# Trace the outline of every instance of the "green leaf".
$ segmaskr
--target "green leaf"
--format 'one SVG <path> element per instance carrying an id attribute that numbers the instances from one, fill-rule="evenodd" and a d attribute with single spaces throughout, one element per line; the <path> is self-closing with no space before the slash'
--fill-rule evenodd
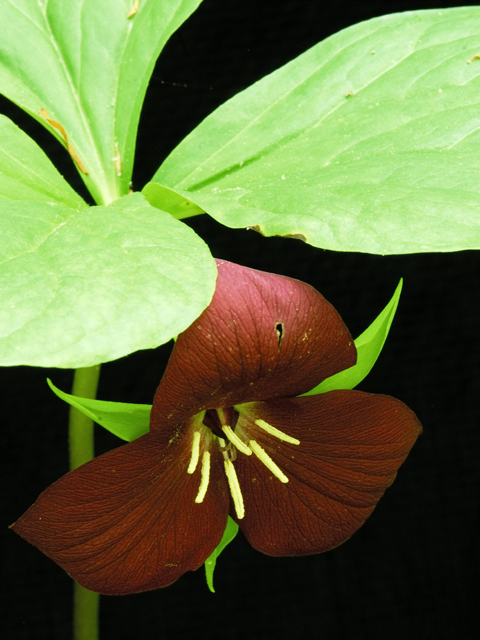
<path id="1" fill-rule="evenodd" d="M 159 208 L 169 213 L 177 219 L 183 219 L 204 213 L 202 209 L 173 191 L 156 183 L 151 182 L 146 185 L 142 191 L 143 194 L 151 205 Z"/>
<path id="2" fill-rule="evenodd" d="M 230 542 L 234 539 L 238 532 L 239 527 L 229 515 L 226 528 L 221 541 L 217 547 L 208 558 L 205 563 L 206 579 L 209 590 L 213 593 L 215 592 L 213 585 L 213 574 L 216 564 L 217 559 L 220 554 Z"/>
<path id="3" fill-rule="evenodd" d="M 75 192 L 60 174 L 37 144 L 10 120 L 4 116 L 0 114 L 0 199 L 41 201 L 65 205 L 69 207 L 79 209 L 87 206 L 80 196 Z"/>
<path id="4" fill-rule="evenodd" d="M 140 349 L 154 348 L 168 341 L 189 326 L 210 302 L 215 287 L 216 267 L 206 244 L 190 229 L 167 213 L 151 207 L 140 194 L 131 194 L 106 207 L 90 207 L 77 211 L 64 206 L 39 202 L 5 201 L 0 212 L 0 281 L 3 287 L 0 302 L 0 363 L 4 365 L 21 364 L 75 368 L 89 366 L 115 359 Z"/>
<path id="5" fill-rule="evenodd" d="M 151 409 L 151 405 L 112 402 L 93 399 L 82 398 L 68 394 L 60 390 L 48 379 L 46 380 L 54 393 L 60 398 L 118 437 L 129 442 L 134 440 L 145 434 L 149 431 L 149 422 Z"/>
<path id="6" fill-rule="evenodd" d="M 316 387 L 303 395 L 310 395 L 327 392 L 337 389 L 353 389 L 365 378 L 373 367 L 383 348 L 391 326 L 398 304 L 402 288 L 403 280 L 401 279 L 389 303 L 372 323 L 355 341 L 357 352 L 357 363 L 353 366 L 328 378 Z"/>
<path id="7" fill-rule="evenodd" d="M 218 108 L 177 147 L 156 173 L 152 181 L 170 188 L 229 227 L 250 227 L 266 235 L 292 236 L 326 249 L 391 254 L 480 248 L 480 98 L 480 7 L 457 8 L 392 14 L 352 26 L 332 36 Z"/>
<path id="8" fill-rule="evenodd" d="M 138 120 L 148 82 L 158 55 L 171 35 L 199 5 L 202 0 L 141 0 L 139 4 L 132 0 L 37 0 L 1 0 L 0 5 L 0 23 L 3 27 L 0 47 L 0 91 L 42 123 L 67 147 L 82 177 L 97 203 L 107 204 L 127 193 L 130 185 Z"/>

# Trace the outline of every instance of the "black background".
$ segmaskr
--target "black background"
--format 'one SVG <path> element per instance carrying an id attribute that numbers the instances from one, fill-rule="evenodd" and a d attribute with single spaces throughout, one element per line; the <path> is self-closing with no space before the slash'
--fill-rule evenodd
<path id="1" fill-rule="evenodd" d="M 474 252 L 385 257 L 327 252 L 293 240 L 261 237 L 253 232 L 226 229 L 204 215 L 187 221 L 209 244 L 214 256 L 305 280 L 320 290 L 337 308 L 355 337 L 369 324 L 390 298 L 401 276 L 406 280 L 400 306 L 383 354 L 360 389 L 394 395 L 410 405 L 424 424 L 424 433 L 371 518 L 349 542 L 326 554 L 303 558 L 272 559 L 252 550 L 240 534 L 219 560 L 215 575 L 216 595 L 207 590 L 202 569 L 186 575 L 165 590 L 131 596 L 101 598 L 101 640 L 203 638 L 214 640 L 317 638 L 324 640 L 476 639 L 478 626 L 480 444 L 479 439 L 479 255 Z M 171 39 L 158 61 L 148 93 L 140 125 L 134 188 L 141 189 L 171 150 L 218 105 L 336 31 L 370 17 L 404 10 L 453 6 L 451 2 L 319 2 L 300 0 L 273 3 L 260 0 L 206 0 Z M 73 374 L 69 371 L 19 367 L 1 370 L 2 474 L 2 626 L 8 639 L 70 638 L 71 582 L 61 569 L 5 528 L 34 501 L 42 490 L 67 471 L 66 431 L 67 409 L 46 387 L 46 377 L 68 392 Z M 166 345 L 156 350 L 137 353 L 103 366 L 99 394 L 100 399 L 150 403 L 172 346 Z M 40 126 L 3 100 L 0 108 L 35 138 L 74 186 L 86 195 L 66 153 Z M 116 446 L 119 441 L 98 428 L 97 452 Z"/>

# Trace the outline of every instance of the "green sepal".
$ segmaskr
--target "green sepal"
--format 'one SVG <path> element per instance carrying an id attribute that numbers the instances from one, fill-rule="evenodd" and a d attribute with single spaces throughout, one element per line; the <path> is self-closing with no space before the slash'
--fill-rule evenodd
<path id="1" fill-rule="evenodd" d="M 365 378 L 373 367 L 381 352 L 389 332 L 398 304 L 402 288 L 403 279 L 401 279 L 389 303 L 372 323 L 355 341 L 357 352 L 357 363 L 353 366 L 328 378 L 311 390 L 303 395 L 311 395 L 339 389 L 353 389 Z"/>
<path id="2" fill-rule="evenodd" d="M 145 434 L 149 431 L 149 421 L 151 409 L 151 405 L 113 402 L 94 399 L 87 399 L 68 394 L 60 390 L 52 383 L 50 379 L 46 380 L 54 393 L 60 398 L 75 408 L 118 437 L 129 442 L 134 440 Z"/>
<path id="3" fill-rule="evenodd" d="M 212 593 L 216 593 L 213 585 L 213 574 L 218 556 L 225 548 L 237 536 L 239 526 L 229 515 L 226 528 L 220 543 L 205 562 L 205 568 L 207 584 L 209 589 Z"/>

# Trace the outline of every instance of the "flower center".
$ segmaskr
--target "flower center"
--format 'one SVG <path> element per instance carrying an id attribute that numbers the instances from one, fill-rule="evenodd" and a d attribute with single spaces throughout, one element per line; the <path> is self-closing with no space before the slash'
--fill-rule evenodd
<path id="1" fill-rule="evenodd" d="M 203 442 L 203 449 L 201 464 L 201 478 L 198 493 L 195 499 L 196 504 L 204 501 L 209 482 L 211 457 L 210 446 L 212 441 L 205 429 L 206 426 L 214 436 L 216 445 L 222 453 L 225 473 L 234 505 L 237 518 L 242 519 L 245 514 L 245 505 L 240 485 L 234 464 L 238 452 L 248 456 L 255 455 L 271 472 L 281 483 L 288 483 L 289 479 L 256 440 L 248 437 L 248 421 L 238 419 L 241 415 L 241 408 L 228 407 L 205 411 L 194 417 L 195 426 L 193 434 L 191 455 L 187 473 L 193 474 L 197 468 L 200 460 L 200 451 Z M 254 424 L 269 435 L 291 444 L 299 445 L 300 441 L 292 437 L 261 419 L 255 419 Z"/>

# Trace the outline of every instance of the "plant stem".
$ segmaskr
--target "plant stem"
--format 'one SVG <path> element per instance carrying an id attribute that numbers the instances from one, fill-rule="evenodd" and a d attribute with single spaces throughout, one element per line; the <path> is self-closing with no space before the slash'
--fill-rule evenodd
<path id="1" fill-rule="evenodd" d="M 73 470 L 92 459 L 94 454 L 93 421 L 88 417 L 73 407 L 70 410 L 69 435 L 70 470 Z M 80 368 L 75 371 L 72 392 L 73 395 L 85 398 L 95 398 L 97 389 L 100 370 L 100 365 L 90 367 Z"/>
<path id="2" fill-rule="evenodd" d="M 83 587 L 74 582 L 73 607 L 73 640 L 98 640 L 98 623 L 99 595 Z M 75 408 L 71 406 L 69 422 L 69 441 L 70 469 L 73 470 L 92 459 L 94 455 L 94 436 L 93 421 Z M 95 398 L 97 389 L 100 370 L 100 364 L 90 367 L 80 368 L 75 371 L 72 391 L 73 395 L 86 398 Z"/>
<path id="3" fill-rule="evenodd" d="M 74 582 L 73 605 L 73 640 L 98 640 L 99 636 L 99 594 L 89 590 Z"/>

